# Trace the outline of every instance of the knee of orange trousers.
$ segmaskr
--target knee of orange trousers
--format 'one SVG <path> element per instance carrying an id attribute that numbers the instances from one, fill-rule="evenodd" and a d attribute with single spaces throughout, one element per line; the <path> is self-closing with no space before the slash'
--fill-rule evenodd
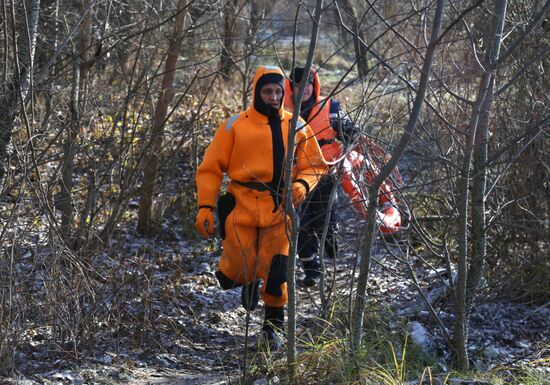
<path id="1" fill-rule="evenodd" d="M 219 268 L 225 275 L 236 282 L 241 284 L 248 283 L 254 280 L 261 279 L 266 282 L 268 277 L 271 261 L 274 255 L 280 254 L 288 256 L 289 242 L 286 232 L 286 223 L 283 221 L 267 228 L 260 228 L 248 226 L 244 226 L 235 222 L 235 214 L 231 213 L 226 220 L 226 237 L 222 242 L 223 252 L 220 259 Z"/>
<path id="2" fill-rule="evenodd" d="M 230 214 L 226 221 L 226 234 L 225 238 L 222 242 L 223 251 L 219 264 L 219 270 L 223 272 L 229 278 L 240 284 L 244 284 L 264 277 L 259 273 L 261 269 L 259 265 L 257 246 L 257 229 L 249 226 L 243 226 L 234 222 Z"/>
<path id="3" fill-rule="evenodd" d="M 272 295 L 265 292 L 265 283 L 262 287 L 260 293 L 265 304 L 266 305 L 274 307 L 282 307 L 287 304 L 288 298 L 287 283 L 283 283 L 281 286 L 282 295 L 278 296 Z"/>
<path id="4" fill-rule="evenodd" d="M 246 284 L 261 279 L 265 281 L 267 277 L 266 269 L 261 266 L 262 265 L 261 261 L 257 260 L 257 254 L 254 249 L 246 248 L 225 248 L 225 247 L 219 262 L 219 270 L 232 280 L 239 284 Z"/>

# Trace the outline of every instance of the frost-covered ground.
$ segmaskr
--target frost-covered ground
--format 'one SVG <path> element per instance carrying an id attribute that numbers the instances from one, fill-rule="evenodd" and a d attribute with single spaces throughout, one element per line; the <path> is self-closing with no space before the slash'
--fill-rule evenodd
<path id="1" fill-rule="evenodd" d="M 0 383 L 45 384 L 212 384 L 236 383 L 246 365 L 259 385 L 271 375 L 258 365 L 257 336 L 261 328 L 263 310 L 261 306 L 249 315 L 240 307 L 240 289 L 225 291 L 218 288 L 214 273 L 220 251 L 218 242 L 200 240 L 190 235 L 184 236 L 178 216 L 170 212 L 166 217 L 161 234 L 151 238 L 142 237 L 136 234 L 131 224 L 120 228 L 106 251 L 91 262 L 101 279 L 96 281 L 94 307 L 98 319 L 108 312 L 109 318 L 92 326 L 77 355 L 69 346 L 54 346 L 47 342 L 51 331 L 43 327 L 28 331 L 22 349 L 15 354 L 17 372 Z M 479 369 L 486 370 L 499 366 L 533 363 L 550 376 L 548 365 L 550 328 L 550 305 L 529 306 L 510 303 L 502 299 L 481 297 L 472 316 L 470 345 L 473 360 Z M 427 310 L 411 280 L 404 253 L 399 243 L 387 243 L 380 237 L 376 242 L 369 288 L 369 308 L 382 312 L 390 327 L 401 333 L 404 324 L 414 340 L 438 363 L 440 371 L 445 371 L 450 364 L 451 356 L 441 329 Z M 348 298 L 352 280 L 357 274 L 354 268 L 357 261 L 363 222 L 344 200 L 340 198 L 340 256 L 335 260 L 325 259 L 327 270 L 327 287 L 331 287 L 331 298 Z M 449 333 L 452 329 L 453 318 L 449 298 L 445 295 L 443 270 L 431 270 L 418 259 L 409 259 L 409 263 L 418 278 L 419 285 L 438 313 Z M 304 351 L 317 330 L 320 305 L 319 293 L 299 286 L 298 291 L 298 334 L 300 351 Z M 31 270 L 36 278 L 35 289 L 38 294 L 45 284 L 40 282 L 40 272 L 36 267 Z M 29 267 L 34 257 L 28 255 Z M 271 378 L 273 384 L 279 380 Z"/>

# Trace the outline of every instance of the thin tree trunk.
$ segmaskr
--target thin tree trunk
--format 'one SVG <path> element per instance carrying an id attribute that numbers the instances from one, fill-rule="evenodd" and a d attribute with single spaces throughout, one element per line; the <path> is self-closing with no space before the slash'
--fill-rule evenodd
<path id="1" fill-rule="evenodd" d="M 339 183 L 335 182 L 332 188 L 329 196 L 329 200 L 326 205 L 326 210 L 324 218 L 324 224 L 319 243 L 319 252 L 321 269 L 322 273 L 320 277 L 319 286 L 319 290 L 321 302 L 321 312 L 323 319 L 327 319 L 329 293 L 327 293 L 325 287 L 326 279 L 326 269 L 324 261 L 324 256 L 326 252 L 325 248 L 331 219 L 332 208 L 334 204 Z M 336 234 L 332 234 L 333 238 L 332 245 L 334 258 L 337 259 L 335 252 Z M 336 177 L 333 174 L 326 177 Z"/>
<path id="2" fill-rule="evenodd" d="M 472 185 L 472 256 L 467 283 L 467 297 L 466 299 L 468 315 L 471 309 L 483 271 L 486 258 L 486 252 L 487 242 L 485 209 L 486 203 L 487 179 L 488 146 L 489 134 L 489 122 L 491 105 L 494 99 L 494 89 L 495 77 L 492 76 L 486 96 L 485 102 L 482 107 L 480 120 L 475 141 L 473 170 L 474 174 Z M 501 42 L 507 5 L 507 1 L 504 0 L 497 3 L 495 10 L 496 28 L 488 61 L 490 66 L 493 67 L 499 59 L 499 55 L 501 46 Z"/>
<path id="3" fill-rule="evenodd" d="M 372 245 L 375 233 L 377 199 L 378 191 L 382 183 L 391 173 L 397 164 L 412 137 L 418 121 L 427 89 L 436 46 L 440 31 L 445 0 L 438 0 L 434 16 L 430 42 L 427 48 L 417 92 L 409 120 L 404 134 L 393 152 L 389 161 L 382 168 L 374 180 L 369 190 L 369 204 L 367 209 L 370 214 L 363 233 L 363 245 L 355 300 L 352 313 L 351 324 L 351 344 L 352 353 L 356 353 L 360 347 L 361 341 L 365 306 L 367 295 L 367 286 L 370 267 Z"/>
<path id="4" fill-rule="evenodd" d="M 60 0 L 55 0 L 54 11 L 54 27 L 53 36 L 52 40 L 53 52 L 57 51 L 59 43 L 58 44 L 59 32 L 59 6 Z M 46 113 L 49 116 L 52 112 L 52 102 L 54 90 L 56 85 L 54 81 L 50 82 L 48 92 L 46 92 L 46 99 L 45 103 Z M 48 70 L 49 75 L 53 80 L 53 76 L 56 70 L 56 66 L 52 65 Z"/>
<path id="5" fill-rule="evenodd" d="M 21 81 L 20 88 L 22 101 L 26 99 L 30 91 L 31 79 L 34 61 L 40 7 L 40 0 L 32 0 L 30 7 L 30 13 L 26 23 L 24 23 L 26 29 L 22 35 L 22 49 L 17 51 L 19 59 L 17 64 L 19 65 L 18 72 L 20 74 L 24 74 L 24 76 L 20 76 Z M 9 1 L 12 8 L 12 17 L 15 17 L 13 6 L 13 1 Z M 14 37 L 14 43 L 16 41 Z"/>
<path id="6" fill-rule="evenodd" d="M 497 0 L 495 6 L 495 18 L 493 40 L 490 46 L 490 50 L 487 54 L 488 67 L 482 78 L 479 92 L 468 133 L 465 157 L 463 164 L 459 200 L 459 260 L 457 293 L 455 293 L 456 313 L 454 337 L 458 368 L 462 370 L 468 369 L 469 365 L 467 346 L 469 331 L 469 318 L 483 271 L 483 267 L 486 259 L 486 228 L 485 205 L 487 171 L 489 115 L 493 97 L 495 65 L 499 56 L 507 4 L 507 0 Z M 471 210 L 472 220 L 471 234 L 472 242 L 470 259 L 468 262 L 468 249 L 467 238 L 469 171 L 472 152 L 473 156 L 472 206 Z"/>
<path id="7" fill-rule="evenodd" d="M 73 65 L 73 75 L 71 95 L 69 110 L 70 110 L 70 122 L 66 129 L 62 166 L 62 178 L 60 182 L 59 202 L 58 207 L 61 212 L 61 234 L 68 244 L 71 237 L 71 226 L 74 210 L 72 200 L 74 153 L 73 149 L 79 127 L 80 118 L 79 107 L 79 98 L 80 94 L 79 90 L 81 70 L 80 59 L 76 56 Z"/>
<path id="8" fill-rule="evenodd" d="M 69 109 L 70 113 L 70 122 L 66 129 L 64 148 L 62 171 L 62 178 L 60 182 L 60 191 L 59 208 L 61 212 L 61 233 L 67 243 L 71 240 L 74 211 L 73 198 L 72 198 L 74 159 L 75 155 L 74 150 L 74 146 L 80 129 L 81 117 L 83 109 L 82 101 L 85 94 L 85 86 L 89 64 L 91 37 L 92 25 L 92 13 L 90 0 L 86 0 L 82 2 L 82 11 L 86 13 L 81 28 L 78 50 L 75 55 L 75 61 L 73 64 L 73 76 L 70 103 Z"/>
<path id="9" fill-rule="evenodd" d="M 162 147 L 165 120 L 167 115 L 168 106 L 172 99 L 174 94 L 173 84 L 174 80 L 177 60 L 182 43 L 185 19 L 186 12 L 184 11 L 187 6 L 187 0 L 179 0 L 177 10 L 178 14 L 175 20 L 175 25 L 169 44 L 164 74 L 155 112 L 152 127 L 150 131 L 150 145 L 145 147 L 146 152 L 143 181 L 139 205 L 138 222 L 137 229 L 141 234 L 145 234 L 151 231 L 152 227 L 151 219 L 152 209 L 152 198 L 156 178 L 160 152 Z"/>
<path id="10" fill-rule="evenodd" d="M 243 110 L 246 110 L 248 103 L 248 98 L 251 85 L 249 81 L 250 75 L 254 69 L 255 59 L 253 55 L 257 41 L 258 31 L 261 23 L 265 16 L 265 7 L 260 7 L 259 0 L 250 0 L 249 26 L 247 34 L 244 41 L 245 52 L 244 65 L 244 69 L 241 73 L 242 91 L 241 101 Z"/>
<path id="11" fill-rule="evenodd" d="M 395 16 L 396 16 L 396 9 L 397 3 L 396 5 L 396 0 L 385 0 L 384 5 L 384 17 L 387 19 L 391 18 Z"/>
<path id="12" fill-rule="evenodd" d="M 3 40 L 4 44 L 3 51 L 4 56 L 3 57 L 3 65 L 2 84 L 7 84 L 9 68 L 9 46 L 8 23 L 8 16 L 6 4 L 6 0 L 2 0 L 2 5 L 3 27 Z"/>
<path id="13" fill-rule="evenodd" d="M 483 273 L 486 256 L 486 247 L 487 241 L 486 232 L 485 201 L 487 172 L 486 168 L 487 158 L 488 129 L 490 108 L 493 98 L 493 92 L 494 78 L 492 78 L 488 87 L 487 94 L 481 109 L 477 132 L 476 133 L 473 162 L 472 194 L 471 199 L 472 204 L 471 213 L 472 217 L 471 236 L 471 257 L 468 263 L 468 271 L 466 283 L 466 303 L 465 307 L 468 318 L 471 311 L 479 283 Z"/>
<path id="14" fill-rule="evenodd" d="M 0 100 L 0 180 L 1 182 L 7 169 L 6 159 L 8 155 L 7 149 L 11 139 L 12 133 L 16 123 L 16 119 L 21 107 L 27 100 L 30 88 L 37 34 L 40 6 L 40 0 L 33 0 L 31 3 L 28 23 L 24 23 L 27 28 L 20 36 L 20 44 L 17 39 L 16 28 L 16 19 L 14 1 L 10 0 L 9 5 L 9 20 L 11 24 L 13 49 L 17 76 L 16 80 L 3 91 Z"/>
<path id="15" fill-rule="evenodd" d="M 81 92 L 81 96 L 85 97 L 86 95 L 88 74 L 92 61 L 92 42 L 93 14 L 91 0 L 84 0 L 82 3 L 82 11 L 87 13 L 81 25 L 80 46 L 80 77 L 79 88 Z M 80 109 L 83 110 L 85 107 L 81 104 L 85 101 L 83 97 L 78 100 Z"/>
<path id="16" fill-rule="evenodd" d="M 226 0 L 223 13 L 223 32 L 221 53 L 220 60 L 220 70 L 224 78 L 228 79 L 231 72 L 231 68 L 233 65 L 233 43 L 235 39 L 234 33 L 235 31 L 235 20 L 236 16 L 235 13 L 238 8 L 238 0 Z"/>
<path id="17" fill-rule="evenodd" d="M 368 69 L 367 47 L 365 46 L 363 37 L 360 31 L 361 25 L 359 22 L 359 17 L 356 12 L 353 4 L 351 0 L 340 0 L 346 11 L 350 17 L 351 27 L 353 34 L 353 42 L 357 66 L 358 77 L 361 78 L 367 75 L 369 68 Z"/>
<path id="18" fill-rule="evenodd" d="M 295 107 L 290 125 L 289 135 L 287 144 L 288 150 L 285 162 L 285 212 L 291 221 L 289 260 L 287 268 L 288 308 L 287 351 L 287 370 L 289 379 L 288 384 L 294 384 L 296 373 L 296 297 L 295 269 L 299 223 L 299 217 L 293 205 L 291 189 L 292 181 L 292 171 L 294 158 L 295 140 L 295 135 L 299 113 L 299 109 Z M 323 0 L 316 0 L 315 8 L 312 20 L 313 25 L 308 54 L 304 68 L 304 73 L 309 73 L 312 64 L 317 42 L 323 5 Z M 300 106 L 306 84 L 305 77 L 300 83 L 297 95 L 293 95 L 293 106 Z"/>
<path id="19" fill-rule="evenodd" d="M 457 356 L 457 363 L 459 367 L 468 368 L 467 333 L 466 294 L 468 247 L 468 207 L 470 170 L 473 151 L 474 140 L 482 106 L 486 96 L 490 78 L 487 74 L 483 74 L 475 104 L 466 133 L 464 155 L 461 170 L 460 179 L 457 185 L 458 191 L 457 207 L 458 215 L 458 226 L 457 241 L 458 245 L 457 270 L 458 275 L 454 293 L 455 305 L 455 321 L 453 337 Z"/>

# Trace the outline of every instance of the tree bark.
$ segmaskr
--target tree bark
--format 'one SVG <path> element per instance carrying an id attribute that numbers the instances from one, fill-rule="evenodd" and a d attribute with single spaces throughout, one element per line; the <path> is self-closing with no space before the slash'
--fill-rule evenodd
<path id="1" fill-rule="evenodd" d="M 73 77 L 70 103 L 69 107 L 70 115 L 70 122 L 66 128 L 62 165 L 62 177 L 60 183 L 60 187 L 58 207 L 61 213 L 61 234 L 68 244 L 71 237 L 71 226 L 74 211 L 72 198 L 74 155 L 73 149 L 79 127 L 80 117 L 79 99 L 80 93 L 79 91 L 81 70 L 80 65 L 80 60 L 76 57 L 73 66 Z"/>
<path id="2" fill-rule="evenodd" d="M 291 221 L 289 260 L 287 268 L 288 307 L 287 350 L 287 370 L 289 379 L 288 383 L 292 385 L 295 381 L 297 361 L 296 360 L 296 293 L 295 270 L 299 223 L 299 217 L 293 205 L 291 188 L 292 184 L 292 170 L 294 158 L 295 139 L 295 135 L 299 113 L 299 109 L 295 107 L 290 125 L 289 135 L 287 145 L 287 157 L 285 161 L 285 212 Z M 317 42 L 323 5 L 323 0 L 316 0 L 315 10 L 312 19 L 313 25 L 307 59 L 304 68 L 304 73 L 309 73 L 311 68 Z M 300 83 L 297 94 L 293 96 L 293 106 L 300 106 L 306 84 L 306 77 L 304 77 Z"/>
<path id="3" fill-rule="evenodd" d="M 27 101 L 30 89 L 36 43 L 39 18 L 40 4 L 40 0 L 32 0 L 30 7 L 30 11 L 27 23 L 23 23 L 26 28 L 24 32 L 19 34 L 20 41 L 17 40 L 16 26 L 16 19 L 14 1 L 10 0 L 9 5 L 9 20 L 11 24 L 12 39 L 16 73 L 17 78 L 3 90 L 0 100 L 0 183 L 4 177 L 7 170 L 7 164 L 8 148 L 11 138 L 21 106 Z"/>
<path id="4" fill-rule="evenodd" d="M 92 21 L 91 0 L 86 0 L 82 2 L 82 12 L 86 13 L 81 28 L 79 42 L 73 65 L 73 76 L 70 103 L 69 107 L 70 117 L 70 122 L 66 129 L 62 167 L 62 178 L 60 182 L 59 204 L 59 208 L 61 212 L 61 234 L 67 243 L 70 241 L 72 232 L 72 225 L 74 214 L 74 208 L 72 194 L 73 182 L 74 156 L 75 158 L 74 147 L 80 129 L 81 117 L 83 109 L 82 101 L 82 97 L 85 93 L 87 73 L 88 73 L 90 53 L 88 52 L 91 44 Z"/>
<path id="5" fill-rule="evenodd" d="M 466 285 L 466 312 L 469 316 L 480 281 L 483 273 L 486 257 L 486 251 L 487 243 L 485 210 L 486 204 L 486 194 L 488 138 L 488 127 L 489 123 L 490 107 L 493 100 L 493 92 L 494 78 L 492 78 L 489 84 L 486 97 L 482 106 L 478 126 L 476 133 L 474 148 L 473 165 L 472 192 L 471 200 L 472 204 L 471 213 L 472 217 L 471 238 L 472 241 L 471 256 L 469 263 Z"/>
<path id="6" fill-rule="evenodd" d="M 228 80 L 233 64 L 233 47 L 235 39 L 235 25 L 236 11 L 238 7 L 239 0 L 226 0 L 223 12 L 223 31 L 221 52 L 220 59 L 220 70 L 224 78 Z"/>
<path id="7" fill-rule="evenodd" d="M 258 44 L 258 34 L 259 28 L 265 16 L 266 9 L 260 5 L 258 0 L 251 0 L 249 7 L 249 21 L 248 30 L 244 40 L 244 69 L 241 73 L 242 95 L 241 97 L 242 109 L 246 110 L 248 103 L 248 98 L 252 84 L 249 81 L 250 77 L 254 70 L 254 66 L 257 60 L 254 56 L 254 52 Z"/>
<path id="8" fill-rule="evenodd" d="M 495 76 L 493 75 L 489 84 L 485 101 L 482 107 L 480 120 L 475 141 L 473 171 L 474 175 L 472 183 L 472 258 L 470 265 L 467 286 L 466 309 L 470 313 L 483 272 L 486 259 L 487 238 L 486 227 L 486 207 L 487 173 L 490 111 L 494 96 L 494 90 Z M 498 1 L 495 7 L 495 31 L 488 59 L 489 65 L 493 70 L 499 59 L 505 18 L 508 0 Z"/>
<path id="9" fill-rule="evenodd" d="M 487 174 L 489 115 L 493 97 L 495 65 L 498 61 L 507 6 L 507 0 L 497 0 L 495 4 L 495 14 L 493 37 L 487 56 L 487 68 L 481 79 L 478 96 L 472 114 L 466 136 L 465 152 L 459 186 L 459 198 L 458 202 L 459 216 L 459 223 L 458 244 L 459 248 L 458 265 L 458 277 L 455 295 L 455 310 L 454 341 L 457 358 L 457 365 L 460 370 L 466 370 L 469 366 L 469 362 L 467 346 L 469 331 L 469 318 L 479 283 L 483 273 L 483 268 L 486 258 L 486 229 L 485 206 L 486 184 Z M 471 237 L 472 241 L 471 250 L 471 256 L 468 261 L 468 195 L 471 163 L 473 158 L 472 205 L 471 212 L 472 218 Z"/>
<path id="10" fill-rule="evenodd" d="M 468 368 L 467 336 L 468 332 L 467 327 L 466 294 L 468 251 L 468 214 L 469 206 L 468 202 L 469 196 L 468 192 L 469 188 L 470 170 L 475 136 L 479 120 L 481 109 L 484 102 L 489 84 L 490 78 L 485 74 L 482 78 L 480 84 L 477 97 L 465 135 L 464 157 L 462 163 L 460 178 L 457 185 L 458 189 L 457 209 L 458 211 L 458 227 L 457 240 L 458 246 L 457 269 L 458 276 L 454 294 L 455 304 L 455 321 L 453 337 L 457 356 L 457 366 L 463 368 Z"/>
<path id="11" fill-rule="evenodd" d="M 3 50 L 3 65 L 2 84 L 7 84 L 9 68 L 9 45 L 8 22 L 8 13 L 6 5 L 6 0 L 2 0 L 3 32 L 3 39 L 4 43 Z"/>
<path id="12" fill-rule="evenodd" d="M 396 0 L 385 0 L 384 5 L 384 15 L 386 19 L 389 19 L 395 16 L 396 16 L 397 11 L 396 10 L 397 7 Z"/>
<path id="13" fill-rule="evenodd" d="M 152 198 L 157 172 L 160 150 L 161 152 L 166 117 L 169 104 L 173 98 L 174 92 L 173 84 L 175 73 L 178 54 L 181 48 L 185 23 L 187 0 L 179 0 L 177 10 L 178 14 L 175 20 L 174 30 L 170 39 L 166 61 L 164 74 L 151 129 L 149 145 L 144 148 L 147 153 L 144 157 L 145 161 L 143 171 L 143 180 L 139 206 L 137 229 L 139 233 L 144 234 L 149 233 L 152 229 L 151 217 L 152 209 Z"/>
<path id="14" fill-rule="evenodd" d="M 354 5 L 351 0 L 340 0 L 344 8 L 348 14 L 350 18 L 351 29 L 353 32 L 353 42 L 357 66 L 358 77 L 361 78 L 367 75 L 369 70 L 368 65 L 367 48 L 364 43 L 365 40 L 362 35 L 361 30 L 361 25 L 359 22 L 359 16 L 356 11 Z"/>

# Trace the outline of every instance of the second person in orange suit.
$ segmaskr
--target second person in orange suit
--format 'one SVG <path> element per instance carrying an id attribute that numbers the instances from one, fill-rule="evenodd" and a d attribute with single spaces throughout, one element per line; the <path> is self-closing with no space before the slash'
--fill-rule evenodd
<path id="1" fill-rule="evenodd" d="M 294 110 L 292 94 L 298 90 L 298 86 L 304 76 L 306 83 L 300 109 L 300 115 L 312 129 L 321 148 L 324 158 L 329 162 L 333 162 L 342 155 L 342 144 L 349 143 L 357 133 L 356 127 L 347 114 L 341 111 L 339 102 L 331 98 L 321 97 L 321 85 L 316 71 L 311 70 L 309 74 L 304 74 L 304 67 L 295 67 L 290 79 L 286 81 L 285 100 L 285 108 L 290 111 Z M 327 223 L 327 208 L 333 188 L 338 184 L 338 177 L 333 171 L 325 175 L 314 192 L 309 196 L 301 208 L 300 223 L 300 230 L 298 240 L 298 254 L 304 269 L 304 285 L 309 287 L 315 285 L 321 273 L 321 266 L 319 252 L 319 243 L 326 224 L 328 228 L 324 250 L 329 257 L 335 258 L 338 250 L 337 239 L 337 215 L 333 204 Z"/>
<path id="2" fill-rule="evenodd" d="M 289 220 L 283 211 L 282 198 L 284 175 L 284 163 L 288 149 L 288 136 L 292 114 L 285 111 L 282 104 L 284 97 L 284 75 L 279 67 L 262 66 L 255 72 L 252 105 L 245 111 L 239 113 L 223 122 L 216 132 L 196 173 L 196 179 L 199 209 L 195 224 L 200 235 L 207 238 L 214 234 L 214 209 L 216 202 L 223 250 L 216 275 L 222 288 L 242 287 L 241 302 L 246 309 L 252 310 L 256 305 L 260 294 L 265 304 L 265 314 L 263 332 L 272 349 L 280 347 L 280 340 L 275 331 L 283 328 L 284 316 L 284 307 L 287 302 L 286 268 L 289 250 Z M 291 190 L 295 207 L 299 205 L 315 187 L 327 168 L 319 146 L 310 128 L 300 119 L 295 135 L 296 143 L 295 147 Z M 230 180 L 227 192 L 217 199 L 225 173 Z"/>

